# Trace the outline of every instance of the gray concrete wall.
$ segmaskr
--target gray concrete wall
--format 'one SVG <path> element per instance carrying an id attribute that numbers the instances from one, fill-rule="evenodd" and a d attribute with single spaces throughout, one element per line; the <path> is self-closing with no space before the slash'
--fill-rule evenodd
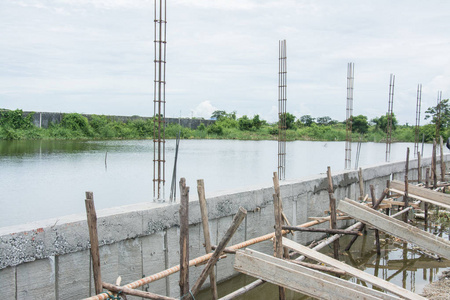
<path id="1" fill-rule="evenodd" d="M 50 220 L 18 226 L 0 228 L 0 289 L 4 299 L 79 299 L 93 295 L 92 273 L 90 263 L 88 230 L 85 215 L 73 215 Z M 114 283 L 118 275 L 122 276 L 122 285 L 179 264 L 179 204 L 161 204 L 148 202 L 98 211 L 98 228 L 100 248 L 102 277 L 103 281 Z M 239 206 L 243 206 L 249 213 L 232 239 L 230 244 L 235 244 L 273 231 L 273 186 L 256 186 L 251 188 L 224 192 L 207 197 L 210 224 L 213 243 L 217 244 L 229 226 Z M 287 180 L 282 182 L 281 187 L 284 211 L 293 224 L 300 224 L 308 221 L 309 216 L 323 216 L 329 205 L 326 176 L 323 174 L 297 180 Z M 404 179 L 405 162 L 396 162 L 365 168 L 363 172 L 366 194 L 371 183 L 375 186 L 377 195 L 384 189 L 388 178 Z M 200 211 L 197 199 L 194 179 L 187 178 L 187 182 L 191 187 L 189 212 L 190 234 L 190 255 L 191 259 L 204 254 Z M 348 197 L 355 199 L 359 196 L 358 175 L 356 171 L 347 171 L 334 174 L 333 179 L 337 199 Z M 179 297 L 178 273 L 148 285 L 143 288 L 156 293 Z M 217 274 L 220 281 L 237 274 L 232 267 L 234 255 L 230 255 L 225 259 L 219 261 Z M 296 233 L 293 239 L 304 244 L 318 238 L 316 233 Z M 272 241 L 268 241 L 251 246 L 250 248 L 272 254 Z M 192 284 L 199 275 L 203 266 L 190 268 L 190 279 Z M 410 179 L 417 178 L 417 162 L 413 159 L 410 163 Z M 350 221 L 339 221 L 339 227 L 348 226 Z M 430 159 L 423 159 L 423 166 L 430 165 Z M 450 160 L 450 155 L 446 155 L 446 160 Z M 329 226 L 325 222 L 321 227 Z"/>
<path id="2" fill-rule="evenodd" d="M 61 122 L 64 113 L 46 112 L 34 112 L 33 119 L 33 124 L 37 127 L 47 128 L 51 123 L 58 124 Z M 186 127 L 192 129 L 196 129 L 202 122 L 206 127 L 212 124 L 216 121 L 212 120 L 207 120 L 195 119 L 183 118 L 179 120 L 178 118 L 166 118 L 166 124 L 176 124 L 180 123 L 183 127 Z M 129 121 L 141 119 L 144 120 L 151 119 L 151 117 L 131 116 L 113 116 L 107 115 L 107 117 L 113 120 L 119 121 L 124 123 Z M 90 114 L 81 114 L 89 119 L 93 116 Z M 25 112 L 24 113 L 25 116 L 33 112 Z"/>

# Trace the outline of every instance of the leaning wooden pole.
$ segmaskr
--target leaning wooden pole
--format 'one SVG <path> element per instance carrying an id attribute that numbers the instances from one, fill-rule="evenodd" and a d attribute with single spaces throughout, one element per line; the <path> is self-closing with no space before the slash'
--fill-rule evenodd
<path id="1" fill-rule="evenodd" d="M 180 290 L 180 296 L 184 295 L 189 293 L 189 213 L 188 215 L 189 207 L 189 187 L 186 186 L 186 182 L 185 178 L 181 178 L 179 183 L 180 189 L 180 206 L 179 210 L 180 222 L 180 278 L 179 282 Z"/>
<path id="2" fill-rule="evenodd" d="M 206 253 L 212 252 L 212 247 L 210 238 L 210 234 L 208 216 L 208 211 L 206 202 L 204 182 L 202 178 L 197 181 L 197 187 L 200 207 L 201 213 L 203 233 L 204 233 L 205 247 Z M 215 300 L 218 299 L 217 287 L 214 269 L 214 266 L 209 274 L 210 280 L 211 295 L 211 299 Z"/>
<path id="3" fill-rule="evenodd" d="M 337 229 L 337 220 L 336 203 L 336 199 L 334 195 L 334 190 L 331 173 L 331 169 L 328 165 L 327 169 L 328 187 L 329 198 L 330 212 L 330 229 Z M 337 239 L 337 240 L 333 242 L 333 249 L 334 257 L 335 259 L 339 259 L 339 250 L 340 246 L 339 239 Z"/>
<path id="4" fill-rule="evenodd" d="M 405 174 L 405 193 L 403 199 L 404 197 L 404 203 L 405 203 L 404 207 L 407 208 L 409 205 L 408 188 L 409 184 L 408 180 L 409 162 L 409 156 L 410 150 L 408 146 L 407 151 L 406 157 Z M 404 214 L 403 217 L 403 221 L 407 223 L 408 221 L 408 214 Z"/>
<path id="5" fill-rule="evenodd" d="M 216 264 L 223 250 L 231 239 L 234 234 L 243 220 L 247 214 L 247 212 L 244 208 L 240 207 L 237 214 L 234 217 L 231 225 L 227 231 L 209 260 L 196 282 L 185 298 L 186 299 L 193 299 L 200 289 L 213 266 Z"/>
<path id="6" fill-rule="evenodd" d="M 95 291 L 96 294 L 100 294 L 103 291 L 102 284 L 100 265 L 100 261 L 99 248 L 97 226 L 97 217 L 93 197 L 93 192 L 88 191 L 84 194 L 86 194 L 85 204 L 86 208 L 87 218 L 91 248 L 90 250 L 92 259 L 93 275 L 94 279 Z"/>
<path id="7" fill-rule="evenodd" d="M 416 153 L 418 153 L 418 183 L 421 183 L 422 181 L 422 173 L 421 158 L 421 153 L 420 151 Z"/>

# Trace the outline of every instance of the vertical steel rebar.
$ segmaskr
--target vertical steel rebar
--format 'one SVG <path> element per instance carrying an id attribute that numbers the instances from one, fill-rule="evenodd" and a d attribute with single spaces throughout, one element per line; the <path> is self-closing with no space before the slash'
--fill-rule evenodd
<path id="1" fill-rule="evenodd" d="M 393 116 L 393 109 L 394 91 L 395 79 L 395 75 L 391 74 L 390 75 L 389 95 L 388 110 L 387 117 L 386 138 L 386 162 L 390 162 L 390 155 L 392 139 Z"/>
<path id="2" fill-rule="evenodd" d="M 351 154 L 352 132 L 352 128 L 353 106 L 353 94 L 354 72 L 354 63 L 350 62 L 347 68 L 347 94 L 346 117 L 346 133 L 345 156 L 345 169 L 351 169 Z"/>
<path id="3" fill-rule="evenodd" d="M 414 157 L 416 157 L 418 152 L 419 142 L 420 119 L 421 107 L 421 106 L 422 84 L 418 84 L 417 91 L 416 111 L 416 115 L 415 134 L 414 155 Z"/>
<path id="4" fill-rule="evenodd" d="M 437 97 L 436 116 L 436 132 L 435 136 L 436 140 L 438 140 L 440 135 L 440 129 L 441 123 L 440 125 L 441 119 L 441 107 L 442 95 L 442 91 L 438 91 Z"/>
<path id="5" fill-rule="evenodd" d="M 278 90 L 278 180 L 285 180 L 286 156 L 286 132 L 287 128 L 286 121 L 286 113 L 287 91 L 287 65 L 286 44 L 286 40 L 279 40 L 279 67 Z"/>
<path id="6" fill-rule="evenodd" d="M 154 5 L 154 21 L 155 25 L 154 32 L 154 67 L 154 113 L 153 120 L 154 124 L 153 137 L 154 152 L 153 159 L 153 195 L 154 201 L 164 202 L 165 172 L 165 106 L 166 62 L 166 0 L 155 0 Z"/>

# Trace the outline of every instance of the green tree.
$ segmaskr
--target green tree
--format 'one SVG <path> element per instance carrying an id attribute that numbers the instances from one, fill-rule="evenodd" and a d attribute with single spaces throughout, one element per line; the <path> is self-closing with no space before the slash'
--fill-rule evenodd
<path id="1" fill-rule="evenodd" d="M 325 117 L 319 117 L 316 119 L 316 123 L 319 125 L 333 125 L 337 123 L 337 121 L 333 120 L 332 119 L 332 118 L 328 116 L 323 116 Z"/>
<path id="2" fill-rule="evenodd" d="M 425 112 L 425 118 L 426 120 L 431 118 L 431 123 L 435 125 L 436 130 L 436 134 L 438 130 L 440 134 L 440 135 L 444 135 L 445 129 L 450 128 L 450 108 L 449 99 L 445 99 L 440 102 L 440 103 L 433 107 L 429 107 Z"/>
<path id="3" fill-rule="evenodd" d="M 254 116 L 252 120 L 252 126 L 256 129 L 260 129 L 263 123 L 262 119 L 261 121 L 259 116 L 258 114 Z"/>
<path id="4" fill-rule="evenodd" d="M 388 118 L 387 114 L 382 116 L 381 117 L 372 119 L 371 122 L 375 124 L 375 129 L 378 129 L 384 132 L 386 132 L 388 123 Z M 396 119 L 395 114 L 393 114 L 392 119 L 392 129 L 394 132 L 396 128 L 398 123 Z"/>
<path id="5" fill-rule="evenodd" d="M 243 115 L 238 121 L 239 125 L 239 129 L 243 131 L 245 131 L 252 130 L 253 126 L 252 120 L 251 120 L 246 116 L 248 115 Z"/>
<path id="6" fill-rule="evenodd" d="M 316 118 L 311 117 L 311 115 L 304 115 L 300 117 L 300 123 L 304 125 L 305 126 L 309 127 L 314 123 L 315 119 Z"/>
<path id="7" fill-rule="evenodd" d="M 368 121 L 366 116 L 362 115 L 360 115 L 352 117 L 352 132 L 357 132 L 361 134 L 366 134 L 368 131 L 369 126 Z"/>
<path id="8" fill-rule="evenodd" d="M 226 116 L 227 115 L 226 111 L 222 110 L 217 110 L 213 112 L 211 116 L 211 119 L 215 119 L 219 120 L 221 118 Z"/>

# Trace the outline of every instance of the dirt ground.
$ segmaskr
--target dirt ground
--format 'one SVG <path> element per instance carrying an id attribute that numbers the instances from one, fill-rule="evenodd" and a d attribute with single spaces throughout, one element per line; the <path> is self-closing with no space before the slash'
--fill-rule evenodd
<path id="1" fill-rule="evenodd" d="M 422 296 L 423 296 L 429 299 L 438 300 L 443 300 L 445 299 L 450 300 L 450 269 L 443 271 L 442 275 L 439 279 L 439 280 L 428 285 L 424 288 Z"/>

